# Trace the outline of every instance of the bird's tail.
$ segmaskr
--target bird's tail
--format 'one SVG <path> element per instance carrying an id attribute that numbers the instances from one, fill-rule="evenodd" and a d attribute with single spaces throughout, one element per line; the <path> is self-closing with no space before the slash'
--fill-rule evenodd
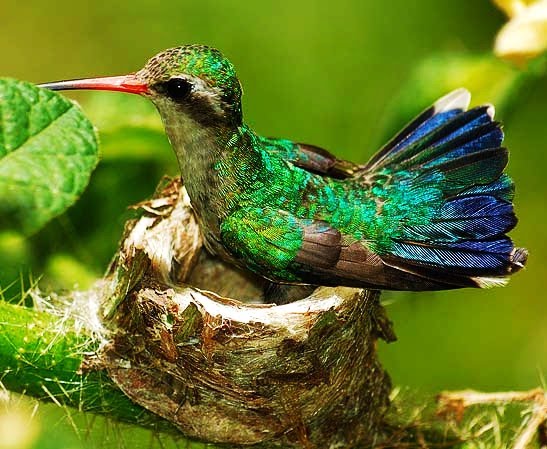
<path id="1" fill-rule="evenodd" d="M 400 231 L 382 258 L 385 264 L 396 269 L 449 285 L 487 287 L 506 284 L 508 275 L 522 268 L 526 264 L 527 250 L 516 247 L 506 234 L 518 223 L 512 205 L 514 189 L 511 179 L 503 172 L 508 160 L 508 151 L 502 147 L 503 132 L 499 123 L 493 120 L 494 110 L 492 106 L 482 106 L 466 111 L 471 96 L 466 89 L 459 89 L 442 98 L 413 121 L 373 157 L 363 169 L 368 177 L 387 172 L 394 177 L 412 174 L 412 187 L 435 185 L 440 196 L 426 223 L 401 223 Z"/>

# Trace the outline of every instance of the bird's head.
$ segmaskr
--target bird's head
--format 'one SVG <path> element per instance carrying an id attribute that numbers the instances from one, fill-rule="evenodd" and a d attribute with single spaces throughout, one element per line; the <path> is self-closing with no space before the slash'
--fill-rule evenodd
<path id="1" fill-rule="evenodd" d="M 166 50 L 152 57 L 141 70 L 135 73 L 120 76 L 84 79 L 46 83 L 39 86 L 54 90 L 87 89 L 117 91 L 140 94 L 148 98 L 156 105 L 165 122 L 169 122 L 174 116 L 182 115 L 202 126 L 240 125 L 242 120 L 241 103 L 242 90 L 233 65 L 216 49 L 200 45 L 187 45 Z"/>

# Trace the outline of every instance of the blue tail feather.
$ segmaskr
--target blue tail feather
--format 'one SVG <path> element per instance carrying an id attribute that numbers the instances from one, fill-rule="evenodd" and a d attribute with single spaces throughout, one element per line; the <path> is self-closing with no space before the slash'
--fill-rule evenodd
<path id="1" fill-rule="evenodd" d="M 465 112 L 461 112 L 434 129 L 427 137 L 413 144 L 414 148 L 406 152 L 404 160 L 397 159 L 389 162 L 395 162 L 399 168 L 416 168 L 429 162 L 429 166 L 433 166 L 447 159 L 473 153 L 482 148 L 494 148 L 499 147 L 503 139 L 503 133 L 498 123 L 492 122 L 489 108 L 481 107 Z"/>
<path id="2" fill-rule="evenodd" d="M 503 200 L 498 199 L 492 196 L 480 195 L 468 197 L 458 198 L 445 202 L 428 224 L 424 225 L 404 227 L 404 235 L 406 239 L 419 242 L 454 242 L 464 239 L 486 239 L 502 235 L 515 226 L 517 221 L 511 204 Z"/>
<path id="3" fill-rule="evenodd" d="M 444 174 L 444 176 L 441 187 L 445 196 L 451 196 L 468 188 L 478 185 L 488 185 L 498 180 L 508 162 L 508 151 L 504 148 L 489 148 L 459 157 L 452 160 L 446 161 L 434 168 Z"/>
<path id="4" fill-rule="evenodd" d="M 493 110 L 492 106 L 481 106 L 466 112 L 460 109 L 451 110 L 436 114 L 428 118 L 404 137 L 400 135 L 395 138 L 396 143 L 390 142 L 371 159 L 365 168 L 377 171 L 388 166 L 391 170 L 414 169 L 427 162 L 449 154 L 453 150 L 458 150 L 451 156 L 457 156 L 475 152 L 485 148 L 495 148 L 500 146 L 503 139 L 503 132 L 499 123 L 492 121 Z M 405 134 L 406 130 L 400 134 Z"/>
<path id="5" fill-rule="evenodd" d="M 497 123 L 492 122 L 457 135 L 438 143 L 429 151 L 423 153 L 422 157 L 414 162 L 424 163 L 426 168 L 432 168 L 438 166 L 446 161 L 460 157 L 480 151 L 485 148 L 499 148 L 503 139 L 503 134 Z"/>
<path id="6" fill-rule="evenodd" d="M 443 134 L 448 131 L 445 127 L 450 120 L 459 116 L 461 111 L 457 110 L 451 110 L 435 115 L 425 122 L 406 138 L 395 145 L 389 155 L 389 164 L 393 164 L 404 158 L 404 159 L 408 158 L 409 153 L 411 150 L 416 151 L 420 151 L 423 146 L 440 137 L 437 131 L 442 130 Z"/>
<path id="7" fill-rule="evenodd" d="M 460 198 L 478 195 L 491 195 L 498 199 L 511 203 L 514 196 L 514 184 L 507 174 L 503 174 L 495 181 L 486 185 L 476 185 L 459 192 L 456 196 Z"/>
<path id="8" fill-rule="evenodd" d="M 436 246 L 429 245 L 425 246 L 407 242 L 397 242 L 393 249 L 392 254 L 402 258 L 411 260 L 429 267 L 448 268 L 459 274 L 475 276 L 488 275 L 507 275 L 507 262 L 513 251 L 513 244 L 508 237 L 495 240 L 458 242 Z"/>
<path id="9" fill-rule="evenodd" d="M 470 280 L 476 281 L 475 285 L 482 287 L 495 284 L 495 279 L 504 277 L 525 265 L 527 254 L 526 250 L 515 247 L 506 233 L 513 229 L 517 222 L 512 203 L 514 188 L 511 179 L 503 172 L 508 161 L 508 151 L 502 147 L 503 135 L 501 125 L 493 120 L 493 108 L 487 105 L 466 111 L 465 103 L 469 98 L 468 92 L 459 90 L 440 100 L 434 106 L 423 113 L 367 163 L 366 170 L 373 172 L 387 170 L 394 178 L 400 173 L 413 174 L 412 182 L 419 186 L 434 186 L 439 189 L 442 201 L 427 222 L 416 225 L 403 225 L 402 230 L 389 252 L 403 270 L 419 273 L 422 268 L 428 277 L 432 271 L 441 279 L 446 270 L 446 281 L 450 272 L 450 282 L 457 282 L 458 276 L 466 277 L 461 286 L 467 285 Z M 395 264 L 391 256 L 390 264 Z"/>

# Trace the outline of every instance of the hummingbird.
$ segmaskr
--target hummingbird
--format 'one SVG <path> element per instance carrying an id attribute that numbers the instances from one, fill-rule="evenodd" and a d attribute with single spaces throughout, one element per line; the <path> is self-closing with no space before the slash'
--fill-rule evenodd
<path id="1" fill-rule="evenodd" d="M 494 106 L 486 105 L 468 109 L 471 94 L 463 88 L 448 93 L 415 118 L 363 165 L 346 161 L 319 147 L 286 139 L 265 137 L 255 132 L 243 119 L 241 86 L 232 63 L 216 49 L 201 45 L 187 45 L 165 50 L 151 58 L 141 70 L 127 75 L 53 82 L 39 85 L 52 90 L 91 89 L 134 93 L 150 99 L 159 111 L 169 140 L 176 154 L 184 182 L 209 252 L 241 268 L 252 271 L 274 284 L 348 286 L 374 289 L 422 291 L 474 287 L 484 288 L 505 285 L 509 275 L 524 267 L 528 251 L 515 246 L 507 234 L 517 223 L 512 202 L 514 194 L 513 182 L 504 172 L 509 152 L 501 146 L 504 137 L 500 122 L 494 121 Z"/>

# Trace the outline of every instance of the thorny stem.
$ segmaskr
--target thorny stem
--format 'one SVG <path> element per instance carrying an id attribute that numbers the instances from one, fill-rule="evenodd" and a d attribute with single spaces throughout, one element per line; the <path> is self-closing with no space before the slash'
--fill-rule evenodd
<path id="1" fill-rule="evenodd" d="M 533 406 L 530 418 L 523 429 L 518 435 L 513 445 L 512 449 L 527 449 L 531 446 L 535 437 L 545 425 L 547 421 L 547 392 L 540 388 L 536 388 L 525 392 L 501 392 L 487 393 L 470 390 L 447 392 L 442 392 L 438 398 L 439 409 L 438 413 L 442 415 L 450 414 L 454 414 L 457 419 L 461 419 L 465 410 L 471 406 L 491 404 L 504 404 L 513 403 L 532 402 Z"/>
<path id="2" fill-rule="evenodd" d="M 90 336 L 84 329 L 80 329 L 70 317 L 64 318 L 48 313 L 0 301 L 0 381 L 8 390 L 27 394 L 42 400 L 51 401 L 59 405 L 74 407 L 78 410 L 104 414 L 118 420 L 156 428 L 173 428 L 169 424 L 134 403 L 121 392 L 103 370 L 92 370 L 82 374 L 81 366 L 85 357 L 95 353 L 98 347 L 98 341 Z"/>

